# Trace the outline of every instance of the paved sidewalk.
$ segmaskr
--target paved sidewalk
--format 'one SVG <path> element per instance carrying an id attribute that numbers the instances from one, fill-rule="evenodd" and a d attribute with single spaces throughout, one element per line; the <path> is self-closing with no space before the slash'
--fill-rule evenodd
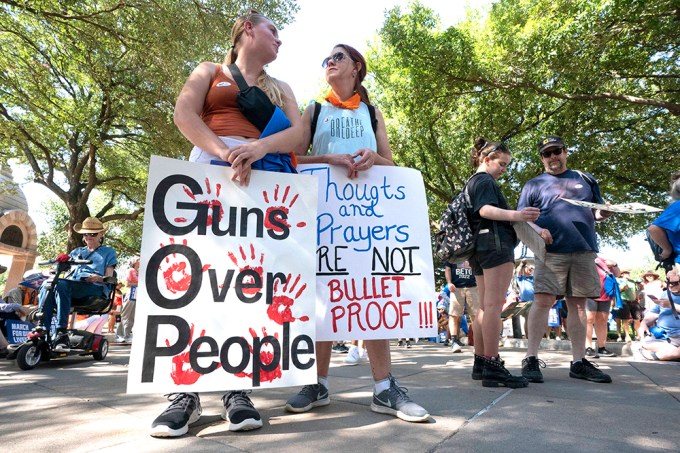
<path id="1" fill-rule="evenodd" d="M 20 371 L 13 361 L 0 360 L 0 435 L 2 452 L 67 451 L 126 452 L 297 452 L 502 452 L 680 452 L 680 363 L 640 363 L 628 356 L 597 359 L 600 368 L 613 376 L 613 384 L 599 384 L 568 378 L 569 351 L 543 350 L 540 357 L 549 365 L 543 371 L 547 382 L 523 389 L 485 388 L 470 379 L 473 354 L 470 347 L 455 355 L 442 345 L 421 342 L 409 349 L 398 348 L 393 342 L 393 373 L 415 401 L 427 408 L 432 416 L 428 423 L 413 424 L 370 411 L 372 382 L 369 364 L 345 366 L 343 354 L 333 354 L 330 380 L 332 404 L 305 414 L 287 414 L 282 407 L 298 388 L 256 391 L 251 396 L 264 419 L 263 429 L 244 433 L 230 433 L 220 417 L 220 393 L 202 394 L 203 415 L 184 437 L 173 439 L 153 439 L 147 433 L 151 422 L 168 404 L 161 395 L 125 395 L 129 347 L 114 346 L 105 361 L 97 362 L 87 358 L 70 358 L 42 364 L 32 371 Z M 504 346 L 500 352 L 509 369 L 518 374 L 524 349 Z"/>

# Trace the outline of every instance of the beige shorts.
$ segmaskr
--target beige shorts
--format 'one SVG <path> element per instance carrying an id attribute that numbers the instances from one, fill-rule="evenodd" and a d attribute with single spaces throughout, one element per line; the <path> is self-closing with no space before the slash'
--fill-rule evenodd
<path id="1" fill-rule="evenodd" d="M 462 316 L 464 312 L 464 308 L 466 303 L 468 304 L 468 312 L 471 316 L 475 317 L 480 307 L 477 287 L 472 287 L 470 288 L 456 288 L 450 299 L 449 314 L 452 316 Z"/>
<path id="2" fill-rule="evenodd" d="M 534 292 L 571 297 L 599 298 L 601 290 L 600 280 L 595 262 L 596 252 L 576 252 L 572 253 L 547 253 L 545 261 L 535 260 L 535 273 Z"/>

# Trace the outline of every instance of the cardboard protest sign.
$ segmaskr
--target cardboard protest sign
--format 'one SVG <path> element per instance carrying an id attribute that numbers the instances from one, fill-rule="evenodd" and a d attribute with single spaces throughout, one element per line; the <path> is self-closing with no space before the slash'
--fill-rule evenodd
<path id="1" fill-rule="evenodd" d="M 128 376 L 128 393 L 151 393 L 229 390 L 300 385 L 316 382 L 315 349 L 314 245 L 316 210 L 316 179 L 310 176 L 254 171 L 248 188 L 231 182 L 231 168 L 186 162 L 153 156 L 151 160 L 143 230 L 135 326 Z"/>
<path id="2" fill-rule="evenodd" d="M 437 317 L 429 223 L 424 186 L 420 173 L 414 169 L 380 166 L 375 166 L 351 180 L 347 178 L 345 169 L 310 164 L 298 166 L 298 172 L 318 176 L 319 192 L 319 209 L 316 221 L 317 230 L 316 257 L 317 287 L 317 337 L 321 340 L 366 339 L 384 339 L 402 337 L 434 337 L 437 331 Z"/>

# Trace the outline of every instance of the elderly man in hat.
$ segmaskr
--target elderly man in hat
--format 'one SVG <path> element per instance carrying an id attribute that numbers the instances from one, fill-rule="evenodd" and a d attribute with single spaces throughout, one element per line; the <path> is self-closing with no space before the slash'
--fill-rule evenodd
<path id="1" fill-rule="evenodd" d="M 51 318 L 56 306 L 57 314 L 57 331 L 54 340 L 54 350 L 66 352 L 70 350 L 69 341 L 66 331 L 72 298 L 78 298 L 103 295 L 108 297 L 109 289 L 103 282 L 105 276 L 112 276 L 117 262 L 116 252 L 112 248 L 102 245 L 106 229 L 100 220 L 94 217 L 88 217 L 81 223 L 77 223 L 73 230 L 82 235 L 85 246 L 77 248 L 69 253 L 70 258 L 85 260 L 91 260 L 90 264 L 79 265 L 70 275 L 68 279 L 58 280 L 55 293 L 50 292 L 45 285 L 41 288 L 39 298 L 39 306 L 44 315 L 39 328 L 49 331 Z"/>
<path id="2" fill-rule="evenodd" d="M 594 224 L 609 217 L 612 213 L 608 211 L 596 210 L 570 203 L 563 199 L 600 203 L 604 203 L 597 183 L 592 175 L 567 169 L 567 148 L 561 137 L 548 136 L 538 144 L 538 151 L 546 172 L 527 182 L 521 192 L 518 208 L 533 207 L 540 208 L 541 214 L 532 227 L 546 244 L 545 259 L 535 259 L 534 303 L 529 313 L 528 326 L 529 333 L 527 354 L 522 363 L 522 375 L 531 382 L 544 382 L 540 368 L 546 364 L 538 359 L 538 350 L 541 338 L 547 327 L 549 311 L 558 295 L 565 296 L 568 308 L 567 329 L 572 342 L 573 361 L 570 366 L 569 377 L 603 383 L 611 383 L 611 377 L 600 370 L 585 358 L 585 343 L 586 327 L 584 323 L 587 298 L 597 298 L 600 294 L 600 281 L 594 260 L 598 249 Z"/>

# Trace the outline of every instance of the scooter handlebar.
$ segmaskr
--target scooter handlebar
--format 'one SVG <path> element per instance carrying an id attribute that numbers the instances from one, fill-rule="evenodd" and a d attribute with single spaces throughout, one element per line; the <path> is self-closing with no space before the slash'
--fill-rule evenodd
<path id="1" fill-rule="evenodd" d="M 93 260 L 83 259 L 78 259 L 72 258 L 67 261 L 60 261 L 56 259 L 54 259 L 46 261 L 39 262 L 38 265 L 44 266 L 51 265 L 55 264 L 59 262 L 64 262 L 70 265 L 74 265 L 91 264 Z"/>

